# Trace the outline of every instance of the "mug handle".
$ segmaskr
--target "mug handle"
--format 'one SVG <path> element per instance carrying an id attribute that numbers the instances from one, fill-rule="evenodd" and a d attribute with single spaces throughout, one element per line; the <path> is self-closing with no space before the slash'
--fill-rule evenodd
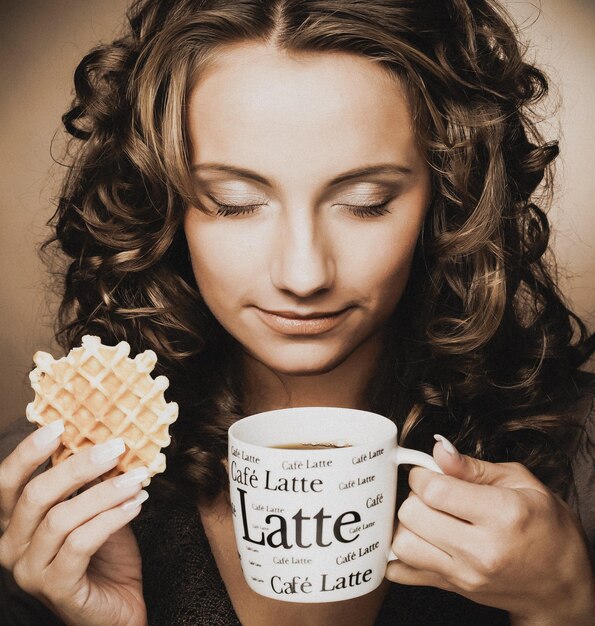
<path id="1" fill-rule="evenodd" d="M 408 448 L 397 446 L 390 454 L 389 458 L 395 465 L 406 464 L 417 465 L 441 474 L 444 473 L 433 459 L 433 457 L 426 453 Z M 398 558 L 390 548 L 387 557 L 387 561 L 398 560 Z"/>
<path id="2" fill-rule="evenodd" d="M 432 456 L 426 453 L 408 448 L 398 446 L 391 451 L 389 458 L 395 465 L 406 464 L 417 465 L 436 472 L 442 474 L 443 472 L 434 460 Z"/>

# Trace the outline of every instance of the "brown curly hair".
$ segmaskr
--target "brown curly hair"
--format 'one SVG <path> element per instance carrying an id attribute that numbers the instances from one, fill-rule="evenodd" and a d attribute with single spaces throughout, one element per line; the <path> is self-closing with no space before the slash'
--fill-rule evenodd
<path id="1" fill-rule="evenodd" d="M 492 461 L 518 460 L 557 490 L 568 478 L 568 460 L 560 449 L 564 409 L 578 395 L 577 370 L 594 350 L 594 339 L 563 302 L 545 255 L 549 236 L 548 219 L 534 198 L 538 190 L 546 204 L 551 190 L 551 164 L 558 153 L 557 142 L 544 142 L 533 120 L 534 105 L 546 95 L 548 83 L 541 71 L 525 61 L 513 23 L 496 0 L 139 0 L 129 9 L 127 33 L 113 42 L 96 47 L 81 61 L 74 75 L 76 98 L 62 120 L 76 147 L 52 223 L 56 234 L 44 245 L 60 248 L 67 260 L 57 336 L 65 350 L 77 344 L 84 333 L 96 333 L 107 341 L 127 340 L 136 352 L 151 347 L 159 356 L 159 372 L 171 378 L 170 397 L 181 405 L 180 417 L 172 427 L 167 472 L 158 480 L 172 492 L 206 500 L 218 495 L 227 483 L 221 461 L 226 454 L 228 425 L 243 414 L 239 346 L 221 327 L 201 299 L 191 269 L 182 224 L 183 211 L 192 197 L 184 109 L 190 87 L 222 46 L 241 41 L 266 42 L 288 52 L 343 51 L 366 56 L 406 87 L 418 140 L 432 170 L 434 197 L 419 240 L 408 286 L 393 317 L 390 338 L 369 391 L 369 408 L 389 416 L 401 427 L 401 440 L 427 450 L 433 431 L 450 436 L 461 450 Z"/>

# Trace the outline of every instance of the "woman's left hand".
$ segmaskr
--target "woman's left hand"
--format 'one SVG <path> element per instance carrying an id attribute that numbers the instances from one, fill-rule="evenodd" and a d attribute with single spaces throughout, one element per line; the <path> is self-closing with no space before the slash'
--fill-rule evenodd
<path id="1" fill-rule="evenodd" d="M 447 444 L 437 443 L 434 449 L 434 458 L 445 474 L 440 474 L 418 467 L 411 469 L 409 480 L 411 493 L 398 512 L 399 524 L 391 547 L 400 560 L 388 563 L 386 577 L 391 581 L 409 585 L 432 586 L 455 592 L 479 603 L 508 611 L 514 625 L 592 625 L 595 605 L 592 572 L 582 529 L 577 519 L 567 505 L 549 490 L 525 467 L 516 463 L 493 464 L 462 455 Z"/>

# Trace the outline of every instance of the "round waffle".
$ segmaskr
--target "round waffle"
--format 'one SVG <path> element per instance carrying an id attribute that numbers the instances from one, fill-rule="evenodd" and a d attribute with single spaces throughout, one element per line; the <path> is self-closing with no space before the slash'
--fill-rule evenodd
<path id="1" fill-rule="evenodd" d="M 82 346 L 71 350 L 66 356 L 56 360 L 48 353 L 39 351 L 32 357 L 37 367 L 28 374 L 36 397 L 26 407 L 26 418 L 41 427 L 60 418 L 64 420 L 65 430 L 61 437 L 61 445 L 52 455 L 52 464 L 57 464 L 75 452 L 115 437 L 122 437 L 126 446 L 117 466 L 102 476 L 104 479 L 143 465 L 149 469 L 149 478 L 142 484 L 147 487 L 152 476 L 165 470 L 165 456 L 160 450 L 170 444 L 169 426 L 178 417 L 178 405 L 174 402 L 165 402 L 164 391 L 170 384 L 166 376 L 150 377 L 158 358 L 152 350 L 146 350 L 130 360 L 130 345 L 123 341 L 114 346 L 103 345 L 99 337 L 87 335 L 82 338 Z"/>

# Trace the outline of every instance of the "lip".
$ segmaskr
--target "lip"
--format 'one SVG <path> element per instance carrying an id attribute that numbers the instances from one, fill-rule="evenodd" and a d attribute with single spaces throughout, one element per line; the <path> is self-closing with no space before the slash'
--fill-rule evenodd
<path id="1" fill-rule="evenodd" d="M 335 311 L 303 313 L 298 312 L 294 311 L 285 310 L 281 311 L 272 311 L 261 309 L 264 312 L 269 314 L 290 319 L 316 319 L 335 316 L 340 314 L 347 309 L 344 309 Z"/>
<path id="2" fill-rule="evenodd" d="M 313 312 L 300 314 L 294 311 L 268 311 L 257 307 L 256 310 L 260 317 L 269 328 L 280 333 L 288 335 L 314 335 L 326 333 L 338 326 L 346 317 L 352 307 L 347 308 L 334 312 Z"/>

